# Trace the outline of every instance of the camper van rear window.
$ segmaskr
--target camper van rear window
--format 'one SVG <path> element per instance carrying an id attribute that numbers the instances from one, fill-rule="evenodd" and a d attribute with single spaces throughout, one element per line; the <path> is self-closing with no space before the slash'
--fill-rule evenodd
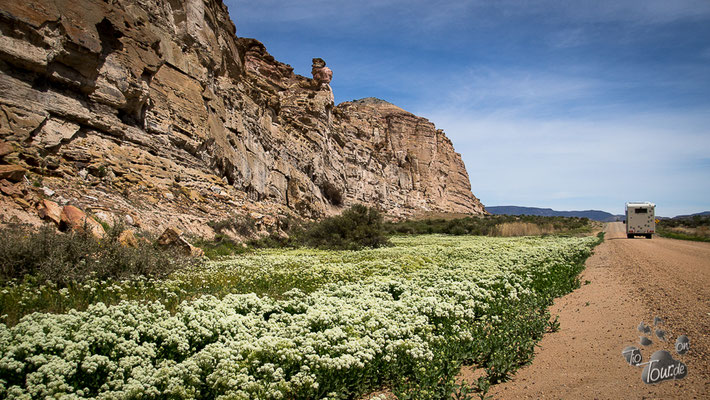
<path id="1" fill-rule="evenodd" d="M 635 211 L 635 213 L 647 213 L 647 209 L 643 208 L 636 208 Z"/>

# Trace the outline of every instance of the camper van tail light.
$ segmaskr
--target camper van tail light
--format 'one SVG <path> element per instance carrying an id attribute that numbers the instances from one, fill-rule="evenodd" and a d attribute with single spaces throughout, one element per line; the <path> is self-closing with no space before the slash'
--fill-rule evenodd
<path id="1" fill-rule="evenodd" d="M 629 232 L 632 233 L 635 231 L 632 229 L 630 229 Z"/>
<path id="2" fill-rule="evenodd" d="M 654 233 L 654 230 L 651 230 L 648 232 L 653 233 Z"/>

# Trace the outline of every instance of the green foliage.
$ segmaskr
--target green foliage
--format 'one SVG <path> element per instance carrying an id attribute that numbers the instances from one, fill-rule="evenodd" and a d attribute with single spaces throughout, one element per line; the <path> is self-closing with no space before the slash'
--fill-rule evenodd
<path id="1" fill-rule="evenodd" d="M 33 179 L 32 183 L 33 187 L 39 188 L 43 186 L 43 177 L 40 175 L 36 175 L 35 179 Z"/>
<path id="2" fill-rule="evenodd" d="M 657 233 L 664 237 L 675 239 L 684 240 L 706 242 L 710 242 L 710 237 L 703 236 L 685 233 L 672 231 L 662 228 L 658 228 Z"/>
<path id="3" fill-rule="evenodd" d="M 215 239 L 211 241 L 201 240 L 195 241 L 193 244 L 203 250 L 206 257 L 213 260 L 234 255 L 246 253 L 249 249 L 249 248 L 236 243 L 223 234 L 216 234 Z"/>
<path id="4" fill-rule="evenodd" d="M 681 227 L 696 228 L 704 226 L 710 226 L 710 215 L 696 215 L 696 216 L 680 218 L 675 218 L 661 219 L 658 224 L 659 227 L 668 228 L 677 227 Z"/>
<path id="5" fill-rule="evenodd" d="M 696 241 L 710 242 L 710 216 L 705 215 L 701 216 L 695 216 L 682 218 L 664 219 L 660 220 L 656 227 L 657 233 L 664 237 L 676 239 Z"/>
<path id="6" fill-rule="evenodd" d="M 296 237 L 296 243 L 311 247 L 329 249 L 354 250 L 366 247 L 375 248 L 385 246 L 389 244 L 383 225 L 383 216 L 376 209 L 357 204 L 344 211 L 341 215 L 327 218 L 310 226 Z"/>
<path id="7" fill-rule="evenodd" d="M 99 240 L 87 233 L 70 232 L 66 233 L 57 232 L 53 227 L 45 226 L 36 231 L 22 225 L 16 225 L 0 229 L 0 282 L 24 278 L 29 275 L 41 282 L 50 281 L 63 287 L 72 282 L 80 282 L 90 279 L 124 278 L 129 276 L 164 277 L 176 269 L 192 262 L 188 259 L 168 251 L 161 250 L 149 243 L 140 240 L 137 248 L 125 247 L 119 243 L 118 237 L 122 231 L 121 227 L 109 229 L 104 239 Z"/>
<path id="8" fill-rule="evenodd" d="M 109 232 L 112 228 L 107 222 L 103 221 L 104 220 L 97 219 L 99 223 L 103 228 L 105 232 Z"/>
<path id="9" fill-rule="evenodd" d="M 231 230 L 244 237 L 250 237 L 256 232 L 256 222 L 248 213 L 243 215 L 235 215 L 230 218 L 214 222 L 210 222 L 206 223 L 217 233 L 223 233 L 227 230 Z"/>
<path id="10" fill-rule="evenodd" d="M 354 250 L 369 247 L 375 248 L 389 244 L 387 235 L 398 234 L 438 234 L 500 236 L 499 228 L 505 224 L 514 223 L 524 223 L 544 226 L 546 232 L 568 234 L 586 233 L 592 230 L 590 219 L 570 217 L 510 216 L 498 215 L 479 217 L 469 217 L 454 219 L 438 219 L 410 220 L 384 223 L 381 215 L 376 209 L 356 204 L 339 215 L 306 225 L 302 221 L 289 216 L 278 218 L 278 229 L 288 234 L 285 238 L 274 232 L 263 238 L 255 238 L 255 221 L 247 215 L 236 216 L 229 219 L 208 224 L 218 233 L 216 242 L 198 241 L 197 245 L 203 249 L 208 257 L 212 259 L 238 254 L 257 248 L 312 247 L 326 249 Z M 244 245 L 232 243 L 227 237 L 221 234 L 227 230 L 232 230 L 247 238 Z"/>
<path id="11" fill-rule="evenodd" d="M 430 234 L 435 233 L 457 235 L 475 235 L 494 236 L 497 228 L 503 224 L 517 222 L 528 223 L 540 226 L 550 227 L 556 233 L 564 233 L 569 234 L 590 232 L 591 228 L 591 222 L 588 218 L 568 217 L 558 217 L 526 216 L 491 215 L 478 217 L 468 217 L 453 219 L 437 219 L 407 220 L 396 222 L 389 222 L 385 224 L 385 230 L 391 234 Z"/>
<path id="12" fill-rule="evenodd" d="M 82 392 L 90 397 L 114 397 L 131 390 L 153 393 L 153 398 L 212 398 L 218 393 L 236 398 L 356 398 L 377 388 L 388 387 L 400 399 L 486 398 L 491 383 L 506 380 L 515 370 L 532 359 L 535 345 L 550 324 L 548 308 L 553 298 L 574 289 L 591 247 L 600 240 L 590 237 L 502 238 L 432 235 L 393 238 L 394 246 L 356 251 L 337 251 L 310 249 L 268 249 L 175 272 L 165 279 L 94 282 L 62 289 L 30 282 L 0 288 L 0 315 L 20 303 L 34 301 L 38 293 L 59 292 L 61 303 L 98 292 L 88 310 L 56 315 L 33 313 L 12 326 L 0 324 L 0 352 L 8 356 L 0 371 L 4 381 L 0 395 L 34 393 L 39 398 Z M 487 372 L 472 386 L 455 381 L 462 364 L 475 364 Z"/>
<path id="13" fill-rule="evenodd" d="M 301 219 L 289 215 L 279 216 L 275 225 L 266 227 L 268 235 L 263 237 L 258 237 L 256 220 L 248 215 L 236 215 L 224 220 L 213 222 L 208 222 L 208 226 L 215 230 L 216 234 L 214 240 L 197 239 L 194 244 L 203 250 L 208 258 L 213 260 L 249 252 L 259 248 L 274 248 L 297 247 L 303 245 L 288 235 L 299 235 L 303 230 L 304 223 Z M 237 234 L 243 238 L 243 242 L 236 242 L 226 233 Z"/>
<path id="14" fill-rule="evenodd" d="M 258 249 L 263 248 L 272 248 L 279 249 L 277 248 L 297 247 L 297 243 L 289 237 L 283 237 L 276 234 L 271 234 L 267 236 L 259 239 L 250 240 L 247 244 L 250 248 Z M 291 234 L 295 234 L 293 230 Z"/>

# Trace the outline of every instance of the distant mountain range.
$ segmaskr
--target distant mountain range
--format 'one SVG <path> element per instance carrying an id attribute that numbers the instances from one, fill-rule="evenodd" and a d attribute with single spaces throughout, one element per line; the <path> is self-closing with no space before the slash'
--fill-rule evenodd
<path id="1" fill-rule="evenodd" d="M 548 208 L 525 207 L 517 206 L 493 206 L 489 207 L 486 207 L 486 210 L 495 215 L 522 215 L 545 216 L 579 217 L 585 217 L 595 221 L 608 222 L 620 221 L 624 219 L 624 215 L 615 215 L 604 211 L 596 210 L 572 211 L 559 211 Z"/>
<path id="2" fill-rule="evenodd" d="M 706 211 L 702 212 L 693 214 L 685 215 L 679 215 L 673 218 L 691 218 L 697 216 L 710 216 L 710 211 Z"/>
<path id="3" fill-rule="evenodd" d="M 580 217 L 585 217 L 595 221 L 608 222 L 621 221 L 625 219 L 625 215 L 615 215 L 604 211 L 598 210 L 570 211 L 559 211 L 548 208 L 527 207 L 517 206 L 490 206 L 485 209 L 493 215 L 522 215 L 545 216 Z M 686 215 L 679 215 L 672 218 L 690 218 L 696 216 L 710 216 L 710 211 Z M 655 216 L 660 219 L 669 218 L 667 217 Z"/>

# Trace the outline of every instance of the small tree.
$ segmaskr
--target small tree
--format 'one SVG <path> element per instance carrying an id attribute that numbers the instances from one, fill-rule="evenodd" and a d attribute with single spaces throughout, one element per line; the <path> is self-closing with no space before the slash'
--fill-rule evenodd
<path id="1" fill-rule="evenodd" d="M 376 209 L 357 204 L 344 211 L 341 215 L 327 218 L 313 225 L 302 234 L 301 241 L 306 245 L 320 248 L 356 250 L 365 247 L 374 248 L 384 246 L 389 244 L 383 225 L 383 216 Z"/>

